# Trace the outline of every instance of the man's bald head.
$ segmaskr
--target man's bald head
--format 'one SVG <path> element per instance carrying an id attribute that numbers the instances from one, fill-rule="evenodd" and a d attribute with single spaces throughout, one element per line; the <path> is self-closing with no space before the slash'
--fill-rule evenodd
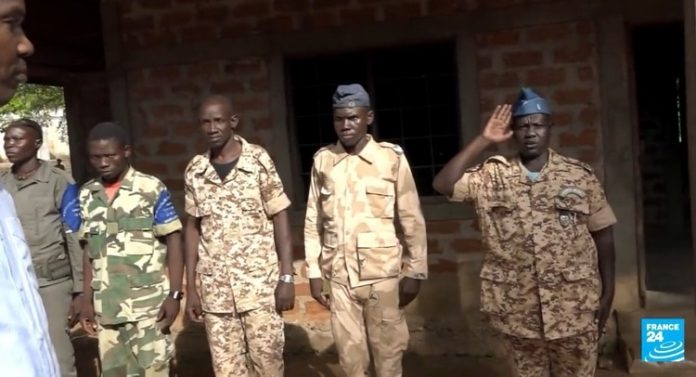
<path id="1" fill-rule="evenodd" d="M 209 142 L 210 148 L 220 148 L 227 144 L 233 138 L 235 130 L 238 124 L 238 115 L 233 112 L 233 108 L 231 102 L 227 97 L 220 95 L 210 95 L 201 102 L 199 113 L 199 120 L 201 127 Z"/>
<path id="2" fill-rule="evenodd" d="M 205 97 L 201 103 L 200 108 L 201 111 L 210 106 L 220 106 L 231 114 L 233 114 L 233 106 L 231 100 L 225 96 L 216 94 Z"/>

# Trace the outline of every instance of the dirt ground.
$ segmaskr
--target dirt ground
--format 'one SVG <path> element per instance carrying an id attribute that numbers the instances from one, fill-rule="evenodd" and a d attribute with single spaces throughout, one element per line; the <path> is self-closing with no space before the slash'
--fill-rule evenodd
<path id="1" fill-rule="evenodd" d="M 404 359 L 404 376 L 470 376 L 503 377 L 509 376 L 505 362 L 495 358 L 478 358 L 466 356 L 422 356 L 407 353 Z M 204 329 L 201 325 L 189 324 L 178 336 L 176 342 L 176 358 L 171 373 L 171 377 L 214 377 Z M 342 376 L 335 353 L 330 351 L 324 354 L 317 354 L 304 352 L 297 354 L 286 354 L 286 377 L 325 377 Z M 76 350 L 79 377 L 98 377 L 96 339 L 88 337 L 79 330 L 75 335 L 74 341 Z M 628 377 L 629 373 L 618 371 L 598 371 L 597 377 Z"/>

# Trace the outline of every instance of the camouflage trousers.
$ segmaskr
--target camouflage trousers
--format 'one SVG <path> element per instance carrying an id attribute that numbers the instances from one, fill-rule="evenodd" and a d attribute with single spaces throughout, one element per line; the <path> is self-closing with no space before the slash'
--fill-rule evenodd
<path id="1" fill-rule="evenodd" d="M 114 325 L 101 325 L 98 334 L 99 352 L 103 377 L 136 377 L 169 377 L 169 363 L 173 354 L 173 346 L 169 335 L 164 335 L 156 324 L 156 317 L 135 322 L 130 322 Z"/>
<path id="2" fill-rule="evenodd" d="M 340 365 L 348 377 L 367 376 L 370 360 L 368 343 L 373 355 L 377 377 L 396 377 L 402 375 L 402 356 L 408 345 L 409 335 L 404 313 L 398 306 L 398 278 L 393 278 L 370 285 L 353 288 L 331 281 L 331 326 L 339 356 Z"/>
<path id="3" fill-rule="evenodd" d="M 511 368 L 513 372 L 512 376 L 521 377 L 542 377 L 546 376 L 555 377 L 594 377 L 597 360 L 598 334 L 594 331 L 586 333 L 570 337 L 553 340 L 533 339 L 520 338 L 508 335 L 504 336 L 506 347 L 510 355 Z"/>
<path id="4" fill-rule="evenodd" d="M 205 326 L 212 357 L 214 370 L 217 377 L 245 377 L 249 376 L 270 377 L 282 377 L 284 373 L 283 351 L 284 347 L 284 322 L 282 318 L 273 307 L 264 307 L 237 314 L 215 313 L 205 313 Z"/>

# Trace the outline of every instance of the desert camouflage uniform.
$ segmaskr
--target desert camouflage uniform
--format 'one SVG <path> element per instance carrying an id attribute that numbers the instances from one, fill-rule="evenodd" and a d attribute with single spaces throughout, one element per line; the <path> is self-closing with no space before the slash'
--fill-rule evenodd
<path id="1" fill-rule="evenodd" d="M 100 357 L 104 376 L 168 376 L 169 362 L 173 353 L 173 346 L 168 335 L 164 335 L 154 323 L 162 304 L 169 292 L 169 281 L 165 273 L 166 245 L 160 238 L 180 230 L 181 224 L 176 214 L 168 191 L 162 182 L 156 178 L 129 168 L 116 195 L 110 204 L 100 180 L 89 181 L 80 189 L 81 219 L 80 237 L 88 242 L 89 252 L 93 267 L 94 308 L 100 328 L 98 332 Z"/>
<path id="2" fill-rule="evenodd" d="M 78 187 L 68 173 L 41 160 L 40 167 L 31 176 L 24 180 L 19 180 L 9 171 L 2 174 L 2 180 L 8 192 L 12 195 L 32 257 L 32 261 L 39 285 L 39 292 L 47 314 L 50 334 L 56 353 L 63 377 L 76 376 L 74 352 L 70 337 L 66 329 L 66 321 L 74 293 L 82 292 L 83 252 L 76 235 L 68 224 L 79 223 L 79 204 L 77 199 Z"/>
<path id="3" fill-rule="evenodd" d="M 398 305 L 398 284 L 400 275 L 421 280 L 427 279 L 427 247 L 425 225 L 420 207 L 418 194 L 407 160 L 400 147 L 386 142 L 377 143 L 368 135 L 369 141 L 358 155 L 348 155 L 339 143 L 320 149 L 314 157 L 305 224 L 305 251 L 309 278 L 325 278 L 331 280 L 331 324 L 342 367 L 348 376 L 364 376 L 367 372 L 369 363 L 368 340 L 373 353 L 378 376 L 400 376 L 402 353 L 407 348 L 409 336 L 404 314 Z M 403 232 L 407 252 L 402 260 L 402 246 L 397 237 L 395 226 L 396 217 Z"/>
<path id="4" fill-rule="evenodd" d="M 223 182 L 211 164 L 207 153 L 195 156 L 185 171 L 185 209 L 189 215 L 200 219 L 201 236 L 198 250 L 199 260 L 196 269 L 200 282 L 202 308 L 206 314 L 205 323 L 216 376 L 240 376 L 255 375 L 267 377 L 283 375 L 284 321 L 275 309 L 274 292 L 279 280 L 279 268 L 275 245 L 272 217 L 289 207 L 290 203 L 271 158 L 262 147 L 255 145 L 236 135 L 235 139 L 242 144 L 242 152 L 235 166 Z"/>
<path id="5" fill-rule="evenodd" d="M 493 328 L 505 334 L 520 376 L 541 376 L 536 372 L 550 368 L 557 372 L 554 376 L 592 377 L 595 365 L 597 345 L 597 326 L 595 318 L 601 292 L 601 280 L 599 275 L 596 246 L 590 233 L 614 225 L 616 219 L 599 182 L 589 166 L 574 159 L 563 156 L 551 150 L 547 164 L 542 170 L 536 183 L 529 181 L 518 158 L 492 157 L 482 164 L 467 171 L 456 184 L 451 200 L 473 202 L 478 215 L 483 239 L 488 248 L 481 272 L 481 308 Z M 542 350 L 534 348 L 540 344 L 546 345 Z"/>

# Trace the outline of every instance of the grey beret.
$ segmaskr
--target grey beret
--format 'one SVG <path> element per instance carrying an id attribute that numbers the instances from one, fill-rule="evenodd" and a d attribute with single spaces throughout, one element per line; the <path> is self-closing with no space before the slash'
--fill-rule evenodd
<path id="1" fill-rule="evenodd" d="M 333 108 L 358 107 L 370 107 L 370 99 L 368 94 L 360 84 L 350 84 L 346 85 L 339 85 L 336 90 L 333 96 Z"/>

